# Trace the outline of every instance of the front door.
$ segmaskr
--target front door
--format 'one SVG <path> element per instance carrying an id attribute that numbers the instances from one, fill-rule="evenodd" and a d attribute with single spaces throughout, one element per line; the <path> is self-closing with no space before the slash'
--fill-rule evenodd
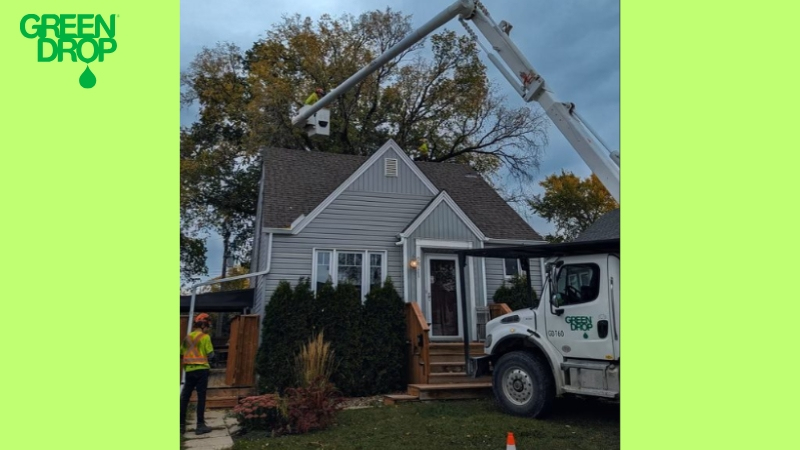
<path id="1" fill-rule="evenodd" d="M 614 319 L 609 299 L 608 268 L 606 258 L 588 256 L 568 258 L 559 271 L 556 284 L 559 306 L 563 313 L 559 315 L 554 313 L 554 308 L 549 303 L 545 303 L 547 334 L 548 338 L 564 357 L 609 360 L 614 359 Z"/>
<path id="2" fill-rule="evenodd" d="M 429 255 L 425 258 L 426 276 L 425 282 L 427 305 L 427 318 L 430 323 L 431 337 L 435 339 L 461 338 L 461 313 L 458 303 L 460 284 L 460 279 L 457 269 L 457 257 L 447 255 Z"/>

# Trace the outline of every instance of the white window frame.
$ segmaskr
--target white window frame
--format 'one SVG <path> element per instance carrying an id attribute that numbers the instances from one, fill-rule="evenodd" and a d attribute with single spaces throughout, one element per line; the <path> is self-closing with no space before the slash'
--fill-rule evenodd
<path id="1" fill-rule="evenodd" d="M 523 273 L 522 267 L 518 258 L 504 258 L 502 261 L 504 279 L 508 281 L 512 279 L 513 275 L 509 275 L 506 271 L 506 259 L 514 259 L 516 260 L 518 275 Z"/>
<path id="2" fill-rule="evenodd" d="M 317 264 L 319 252 L 328 252 L 331 254 L 330 271 L 329 275 L 334 287 L 338 285 L 338 257 L 339 253 L 359 253 L 363 255 L 362 262 L 362 273 L 361 284 L 362 302 L 365 300 L 371 285 L 370 268 L 370 254 L 381 254 L 381 273 L 382 277 L 381 282 L 383 285 L 388 277 L 388 251 L 381 249 L 361 249 L 339 248 L 314 248 L 312 252 L 312 291 L 316 293 L 318 264 Z"/>

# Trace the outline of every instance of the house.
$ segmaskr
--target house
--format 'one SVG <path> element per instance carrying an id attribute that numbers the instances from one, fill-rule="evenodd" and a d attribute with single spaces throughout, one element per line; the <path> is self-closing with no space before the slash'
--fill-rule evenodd
<path id="1" fill-rule="evenodd" d="M 345 280 L 353 282 L 364 297 L 373 284 L 381 283 L 389 276 L 398 292 L 407 303 L 416 301 L 428 322 L 432 341 L 463 340 L 462 322 L 455 294 L 460 287 L 454 251 L 458 249 L 536 244 L 545 242 L 473 169 L 463 164 L 413 162 L 394 141 L 390 140 L 370 157 L 270 148 L 261 152 L 263 167 L 251 272 L 269 272 L 254 279 L 254 314 L 261 314 L 279 282 L 285 279 L 294 285 L 302 277 L 310 277 L 314 290 L 329 279 L 335 283 Z M 469 307 L 469 337 L 476 340 L 478 327 L 477 307 L 487 306 L 496 290 L 507 279 L 521 270 L 516 260 L 471 259 L 467 268 L 466 291 Z M 540 260 L 532 260 L 532 282 L 537 292 L 541 289 L 544 267 Z"/>

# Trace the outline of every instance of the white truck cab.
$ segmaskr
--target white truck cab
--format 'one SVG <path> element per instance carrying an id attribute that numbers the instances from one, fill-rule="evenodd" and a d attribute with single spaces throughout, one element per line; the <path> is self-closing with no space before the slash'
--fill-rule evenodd
<path id="1" fill-rule="evenodd" d="M 485 356 L 476 358 L 469 357 L 469 346 L 464 347 L 469 375 L 477 377 L 491 373 L 494 394 L 500 405 L 510 414 L 543 418 L 548 413 L 555 397 L 572 394 L 618 399 L 620 394 L 620 271 L 619 238 L 611 240 L 492 249 L 468 250 L 459 252 L 465 264 L 467 257 L 519 258 L 526 273 L 530 270 L 529 259 L 546 258 L 547 274 L 540 299 L 529 307 L 492 319 L 486 326 Z"/>

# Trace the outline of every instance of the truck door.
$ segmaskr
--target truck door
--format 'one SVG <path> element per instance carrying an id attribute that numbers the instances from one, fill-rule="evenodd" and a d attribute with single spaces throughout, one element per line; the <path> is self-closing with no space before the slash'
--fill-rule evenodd
<path id="1" fill-rule="evenodd" d="M 614 320 L 611 331 L 613 339 L 614 351 L 615 360 L 620 358 L 620 259 L 618 255 L 608 255 L 608 278 L 610 285 L 609 294 L 611 297 L 611 303 L 612 320 Z"/>
<path id="2" fill-rule="evenodd" d="M 550 305 L 549 299 L 545 299 L 545 310 L 547 337 L 564 357 L 604 360 L 615 360 L 613 340 L 613 318 L 610 302 L 607 258 L 603 256 L 567 257 L 556 278 L 556 292 L 557 306 Z"/>

